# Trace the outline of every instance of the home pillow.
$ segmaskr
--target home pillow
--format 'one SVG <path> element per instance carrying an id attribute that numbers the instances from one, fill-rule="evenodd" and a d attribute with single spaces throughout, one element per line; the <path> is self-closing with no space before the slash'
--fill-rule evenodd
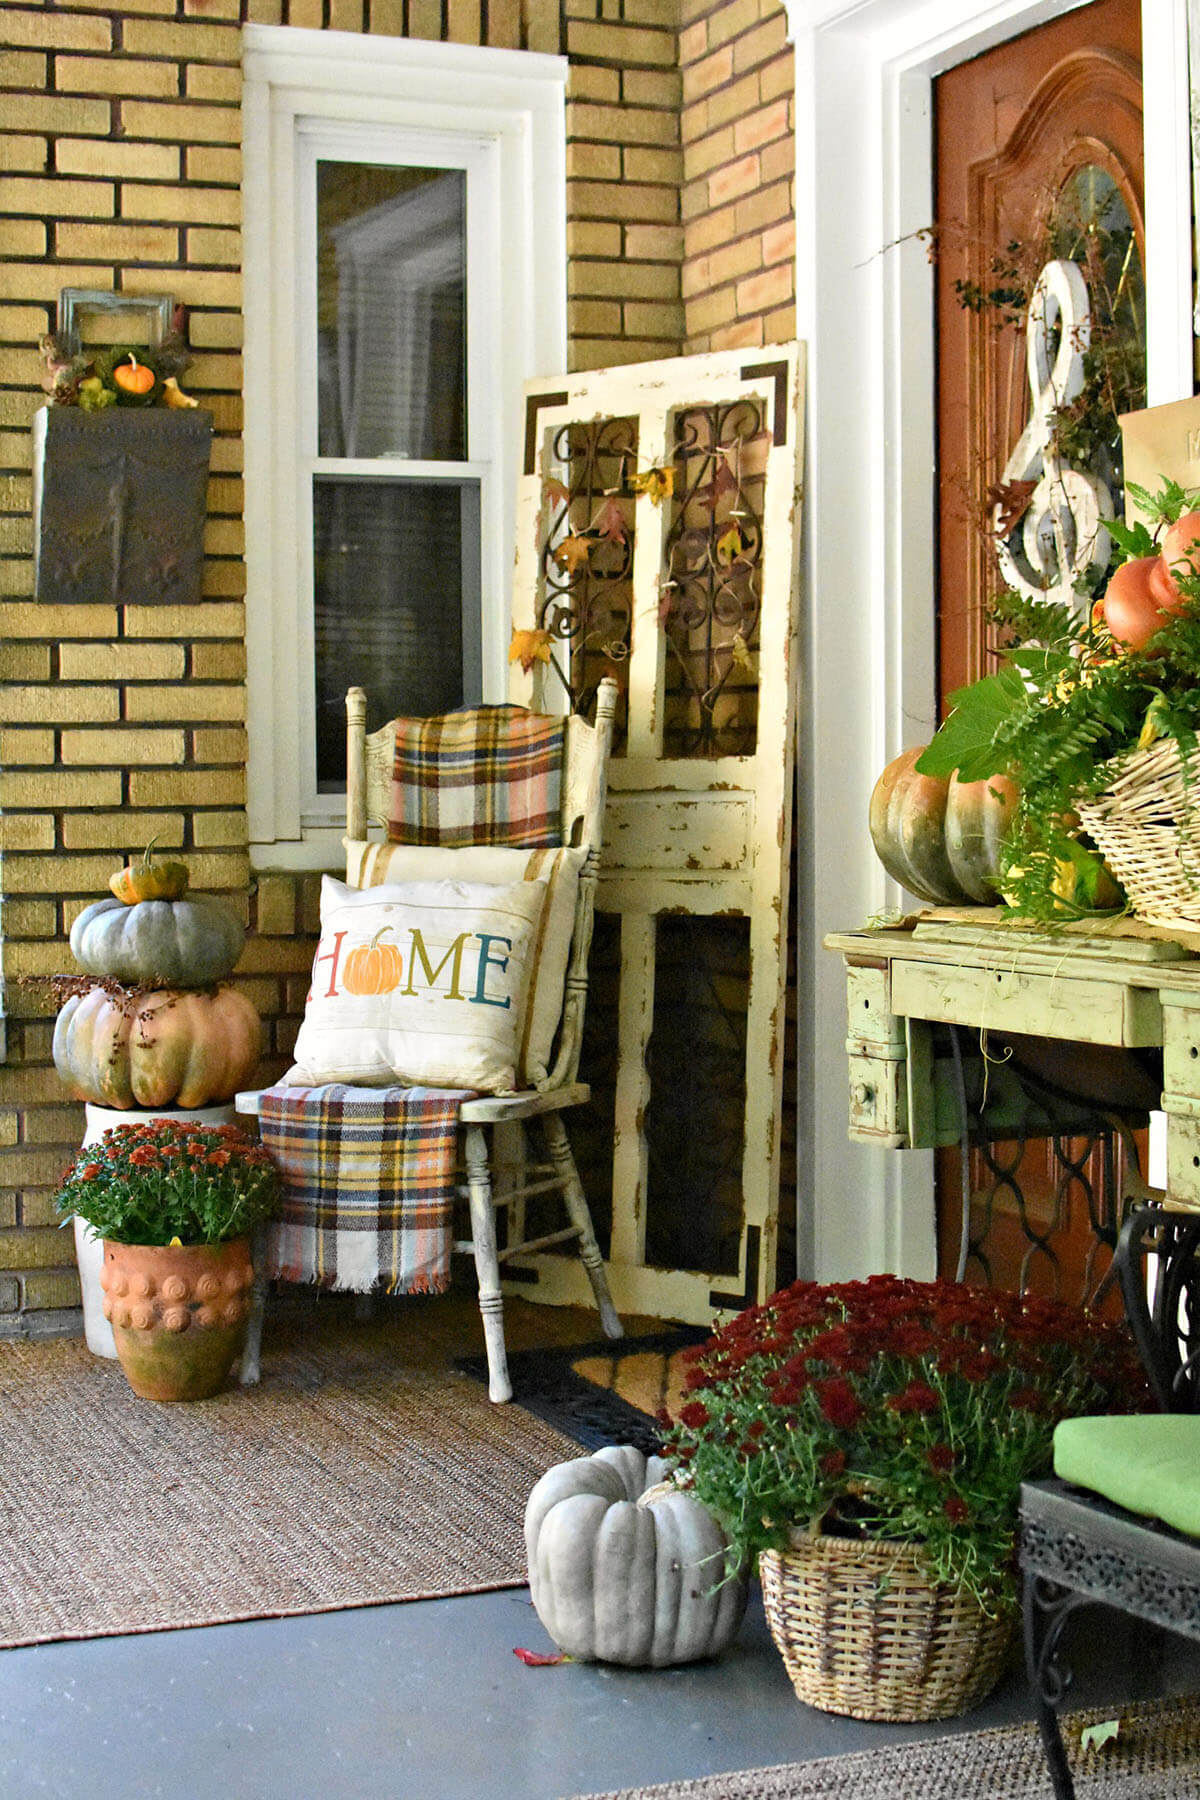
<path id="1" fill-rule="evenodd" d="M 560 1017 L 574 927 L 579 876 L 588 853 L 586 848 L 534 849 L 485 846 L 454 848 L 412 846 L 345 838 L 347 881 L 351 887 L 369 889 L 379 884 L 444 879 L 507 885 L 522 880 L 546 883 L 546 899 L 533 952 L 532 986 L 517 1063 L 519 1081 L 539 1088 L 546 1083 Z"/>
<path id="2" fill-rule="evenodd" d="M 504 885 L 446 881 L 393 884 L 359 891 L 325 875 L 321 895 L 321 934 L 313 965 L 312 983 L 286 1084 L 316 1086 L 330 1081 L 378 1087 L 395 1084 L 461 1088 L 497 1093 L 514 1091 L 532 950 L 546 897 L 545 883 L 524 880 Z"/>
<path id="3" fill-rule="evenodd" d="M 1060 1421 L 1055 1429 L 1053 1443 L 1054 1472 L 1060 1479 L 1095 1492 L 1131 1512 L 1153 1518 L 1192 1536 L 1200 1536 L 1200 1483 L 1196 1482 L 1200 1459 L 1200 1414 L 1148 1414 L 1144 1415 L 1082 1416 Z"/>

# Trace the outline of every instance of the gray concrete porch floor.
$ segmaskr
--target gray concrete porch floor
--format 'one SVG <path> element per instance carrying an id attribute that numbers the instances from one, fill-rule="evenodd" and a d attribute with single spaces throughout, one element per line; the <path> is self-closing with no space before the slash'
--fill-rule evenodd
<path id="1" fill-rule="evenodd" d="M 654 1673 L 575 1664 L 529 1669 L 512 1655 L 513 1647 L 551 1648 L 523 1589 L 458 1598 L 8 1650 L 0 1656 L 0 1796 L 78 1800 L 447 1800 L 555 1800 L 612 1788 L 846 1753 L 900 1741 L 1009 1723 L 1030 1716 L 1024 1679 L 1017 1667 L 987 1703 L 963 1719 L 925 1727 L 865 1724 L 817 1713 L 796 1700 L 767 1632 L 757 1594 L 736 1645 L 719 1662 Z M 1083 1705 L 1200 1691 L 1200 1651 L 1097 1611 L 1079 1622 L 1076 1700 Z"/>

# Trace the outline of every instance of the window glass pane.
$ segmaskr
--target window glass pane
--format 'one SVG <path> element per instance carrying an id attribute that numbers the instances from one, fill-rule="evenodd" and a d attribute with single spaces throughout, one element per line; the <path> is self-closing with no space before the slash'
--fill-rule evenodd
<path id="1" fill-rule="evenodd" d="M 405 714 L 428 715 L 480 700 L 479 486 L 477 482 L 395 482 L 318 477 L 314 481 L 314 629 L 318 791 L 335 792 L 345 789 L 345 689 L 354 684 L 365 688 L 374 718 Z"/>
<path id="2" fill-rule="evenodd" d="M 466 455 L 465 364 L 466 354 L 466 177 L 464 171 L 395 167 L 322 160 L 317 163 L 319 455 L 335 457 L 401 457 L 426 460 L 463 460 Z"/>

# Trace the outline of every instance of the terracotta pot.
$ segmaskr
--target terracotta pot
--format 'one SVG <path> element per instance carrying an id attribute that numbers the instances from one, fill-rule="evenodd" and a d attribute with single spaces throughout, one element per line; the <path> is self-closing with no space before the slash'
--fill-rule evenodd
<path id="1" fill-rule="evenodd" d="M 157 1400 L 191 1400 L 209 1397 L 223 1386 L 244 1344 L 253 1276 L 248 1237 L 212 1245 L 156 1246 L 128 1245 L 104 1239 L 101 1278 L 104 1313 L 113 1326 L 117 1354 L 130 1385 L 142 1397 Z"/>

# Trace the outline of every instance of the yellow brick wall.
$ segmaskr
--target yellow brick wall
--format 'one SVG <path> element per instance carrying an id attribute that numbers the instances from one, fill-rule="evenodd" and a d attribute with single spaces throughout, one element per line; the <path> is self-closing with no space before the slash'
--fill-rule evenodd
<path id="1" fill-rule="evenodd" d="M 682 188 L 684 349 L 689 352 L 783 342 L 795 336 L 794 252 L 794 67 L 783 8 L 772 0 L 681 0 L 680 65 L 682 92 Z"/>
<path id="2" fill-rule="evenodd" d="M 187 857 L 195 887 L 229 893 L 253 927 L 237 980 L 264 1016 L 267 1078 L 285 1067 L 306 993 L 320 878 L 264 873 L 251 884 L 246 851 L 241 440 L 240 21 L 432 38 L 568 54 L 569 355 L 574 368 L 677 354 L 681 348 L 785 335 L 780 198 L 788 186 L 780 15 L 749 0 L 690 11 L 680 38 L 679 0 L 460 0 L 61 0 L 53 7 L 0 0 L 0 740 L 0 868 L 8 1054 L 0 1069 L 0 1316 L 53 1314 L 78 1302 L 70 1240 L 56 1230 L 49 1197 L 82 1132 L 82 1110 L 67 1102 L 50 1060 L 53 999 L 23 978 L 70 969 L 66 937 L 80 907 L 104 891 L 109 873 L 151 836 Z M 43 399 L 37 341 L 53 324 L 62 287 L 171 294 L 188 308 L 193 363 L 184 380 L 214 418 L 202 592 L 191 606 L 51 605 L 32 601 L 31 419 Z M 717 256 L 752 239 L 758 254 L 732 277 Z M 730 142 L 736 192 L 722 194 L 716 148 Z"/>

